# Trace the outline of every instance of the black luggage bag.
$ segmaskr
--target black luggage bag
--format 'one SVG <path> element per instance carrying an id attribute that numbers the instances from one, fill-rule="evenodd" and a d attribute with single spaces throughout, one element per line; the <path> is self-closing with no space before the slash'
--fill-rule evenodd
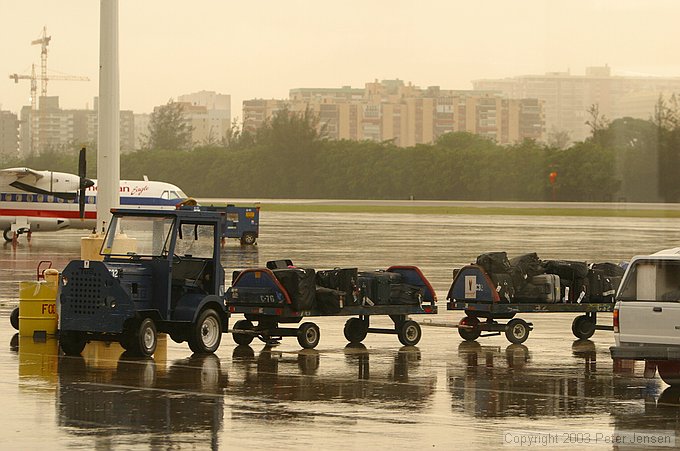
<path id="1" fill-rule="evenodd" d="M 588 266 L 585 262 L 560 260 L 544 260 L 545 272 L 549 274 L 557 274 L 560 278 L 560 283 L 561 297 L 564 302 L 589 302 L 589 297 L 590 293 L 588 275 Z"/>
<path id="2" fill-rule="evenodd" d="M 528 253 L 511 259 L 510 264 L 511 268 L 510 273 L 513 277 L 513 282 L 517 291 L 521 290 L 525 284 L 529 282 L 532 277 L 543 274 L 546 272 L 543 264 L 536 253 Z"/>
<path id="3" fill-rule="evenodd" d="M 315 296 L 316 288 L 315 273 L 314 269 L 308 268 L 288 268 L 286 269 L 276 269 L 272 270 L 275 276 L 288 293 L 291 300 L 291 306 L 295 311 L 309 310 L 314 307 Z"/>
<path id="4" fill-rule="evenodd" d="M 389 304 L 390 300 L 391 284 L 401 283 L 402 279 L 401 274 L 384 271 L 373 271 L 369 272 L 358 272 L 357 283 L 361 292 L 361 297 L 364 303 L 369 305 L 374 304 Z"/>
<path id="5" fill-rule="evenodd" d="M 341 291 L 345 293 L 344 305 L 355 305 L 359 303 L 359 294 L 357 286 L 357 282 L 358 272 L 357 268 L 337 268 L 330 270 L 321 270 L 316 272 L 316 284 L 322 287 L 328 288 Z"/>
<path id="6" fill-rule="evenodd" d="M 418 286 L 412 285 L 405 283 L 398 283 L 390 285 L 390 304 L 420 304 L 423 297 L 423 288 Z"/>
<path id="7" fill-rule="evenodd" d="M 344 304 L 345 292 L 320 286 L 316 286 L 316 303 L 317 307 L 322 314 L 335 314 L 340 312 Z"/>
<path id="8" fill-rule="evenodd" d="M 478 256 L 475 264 L 482 267 L 487 274 L 498 273 L 502 273 L 506 274 L 510 272 L 511 268 L 506 252 L 486 252 Z"/>

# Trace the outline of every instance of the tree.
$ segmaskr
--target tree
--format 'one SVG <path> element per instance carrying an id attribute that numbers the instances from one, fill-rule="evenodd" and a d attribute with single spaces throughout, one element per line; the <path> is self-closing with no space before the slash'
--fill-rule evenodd
<path id="1" fill-rule="evenodd" d="M 177 103 L 170 99 L 167 104 L 156 108 L 152 114 L 148 129 L 148 133 L 143 136 L 144 142 L 143 148 L 148 149 L 179 150 L 184 150 L 192 148 L 192 134 L 193 128 L 186 120 L 184 116 L 184 110 L 181 103 Z"/>
<path id="2" fill-rule="evenodd" d="M 589 126 L 591 130 L 591 136 L 593 140 L 597 140 L 600 134 L 603 130 L 607 129 L 610 123 L 608 119 L 605 115 L 600 113 L 598 104 L 592 104 L 587 111 L 590 117 L 585 123 L 585 124 Z"/>
<path id="3" fill-rule="evenodd" d="M 560 150 L 566 149 L 571 141 L 571 138 L 569 132 L 564 130 L 558 130 L 557 128 L 553 127 L 549 133 L 548 132 L 547 143 L 548 147 Z"/>

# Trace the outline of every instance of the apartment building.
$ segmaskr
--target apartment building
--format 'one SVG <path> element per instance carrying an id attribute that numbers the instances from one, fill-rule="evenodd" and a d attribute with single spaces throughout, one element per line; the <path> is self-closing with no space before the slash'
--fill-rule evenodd
<path id="1" fill-rule="evenodd" d="M 27 155 L 33 152 L 39 153 L 49 150 L 69 149 L 73 146 L 89 146 L 97 143 L 98 135 L 98 127 L 97 98 L 94 102 L 96 108 L 92 110 L 79 110 L 75 109 L 63 110 L 59 107 L 59 98 L 55 96 L 40 97 L 39 108 L 34 113 L 29 106 L 24 106 L 21 111 L 20 132 L 20 146 L 22 155 Z M 131 110 L 120 111 L 120 145 L 121 151 L 129 151 L 134 149 L 134 116 Z"/>
<path id="2" fill-rule="evenodd" d="M 9 111 L 0 110 L 0 156 L 7 157 L 14 157 L 18 156 L 19 148 L 19 121 L 17 115 Z"/>
<path id="3" fill-rule="evenodd" d="M 552 72 L 541 75 L 526 75 L 500 79 L 483 79 L 473 81 L 473 88 L 477 90 L 495 91 L 511 99 L 535 98 L 544 102 L 545 126 L 546 130 L 566 131 L 574 141 L 582 140 L 589 136 L 590 130 L 585 122 L 591 118 L 588 112 L 592 105 L 598 105 L 599 112 L 611 120 L 627 116 L 649 118 L 653 113 L 653 106 L 661 93 L 680 92 L 680 77 L 612 76 L 610 67 L 587 67 L 584 75 L 573 75 L 569 72 Z"/>
<path id="4" fill-rule="evenodd" d="M 244 102 L 244 130 L 254 131 L 277 111 L 285 107 L 295 112 L 310 110 L 319 117 L 319 127 L 324 127 L 327 136 L 332 139 L 391 141 L 402 147 L 431 143 L 447 132 L 464 131 L 484 135 L 501 144 L 513 143 L 528 138 L 542 140 L 544 131 L 542 103 L 535 99 L 504 99 L 500 94 L 481 91 L 443 90 L 436 86 L 423 89 L 400 80 L 377 81 L 366 83 L 363 90 L 346 86 L 339 88 L 307 88 L 291 89 L 288 100 L 252 100 Z"/>
<path id="5" fill-rule="evenodd" d="M 231 126 L 231 95 L 219 94 L 213 91 L 200 91 L 193 93 L 178 96 L 177 101 L 182 104 L 188 120 L 194 128 L 192 135 L 192 141 L 197 145 L 219 142 L 226 137 Z"/>

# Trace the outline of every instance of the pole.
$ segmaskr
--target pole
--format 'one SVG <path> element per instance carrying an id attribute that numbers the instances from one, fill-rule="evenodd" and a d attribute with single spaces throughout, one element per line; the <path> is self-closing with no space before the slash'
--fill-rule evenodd
<path id="1" fill-rule="evenodd" d="M 120 173 L 119 100 L 119 61 L 118 38 L 118 0 L 100 0 L 100 60 L 99 83 L 98 120 L 97 205 L 97 222 L 96 229 L 99 233 L 107 227 L 111 217 L 110 210 L 119 206 Z"/>

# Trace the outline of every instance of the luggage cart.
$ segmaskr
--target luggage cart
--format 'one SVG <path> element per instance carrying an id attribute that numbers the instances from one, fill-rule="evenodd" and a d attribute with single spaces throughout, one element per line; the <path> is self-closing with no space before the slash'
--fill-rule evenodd
<path id="1" fill-rule="evenodd" d="M 270 268 L 247 269 L 238 273 L 226 295 L 226 307 L 231 314 L 243 314 L 246 318 L 236 322 L 231 330 L 234 341 L 240 345 L 249 345 L 256 337 L 266 343 L 275 344 L 284 337 L 296 337 L 301 347 L 308 349 L 315 348 L 320 340 L 320 329 L 314 322 L 301 322 L 305 317 L 352 316 L 346 322 L 344 328 L 345 338 L 351 343 L 361 343 L 369 333 L 397 335 L 400 342 L 406 346 L 414 346 L 420 341 L 422 334 L 420 325 L 409 318 L 411 314 L 437 314 L 436 295 L 430 284 L 417 267 L 409 266 L 392 266 L 386 272 L 399 272 L 410 285 L 420 287 L 418 302 L 413 304 L 370 304 L 362 294 L 356 299 L 357 304 L 353 305 L 354 300 L 345 299 L 344 292 L 340 297 L 340 304 L 334 312 L 323 311 L 315 305 L 306 309 L 296 309 L 288 292 L 279 281 Z M 376 328 L 370 326 L 370 318 L 377 315 L 389 316 L 394 324 L 394 328 Z M 287 327 L 282 325 L 299 323 L 298 327 Z"/>
<path id="2" fill-rule="evenodd" d="M 533 328 L 533 324 L 515 316 L 521 313 L 584 313 L 575 318 L 572 323 L 572 332 L 577 339 L 588 339 L 598 330 L 614 330 L 612 325 L 597 325 L 597 313 L 614 311 L 615 303 L 552 303 L 520 302 L 516 299 L 511 302 L 501 298 L 495 285 L 483 268 L 477 265 L 467 265 L 457 272 L 447 298 L 447 310 L 455 310 L 464 311 L 466 315 L 456 326 L 461 337 L 467 341 L 473 341 L 480 337 L 497 336 L 503 333 L 511 343 L 519 344 L 525 342 Z"/>

